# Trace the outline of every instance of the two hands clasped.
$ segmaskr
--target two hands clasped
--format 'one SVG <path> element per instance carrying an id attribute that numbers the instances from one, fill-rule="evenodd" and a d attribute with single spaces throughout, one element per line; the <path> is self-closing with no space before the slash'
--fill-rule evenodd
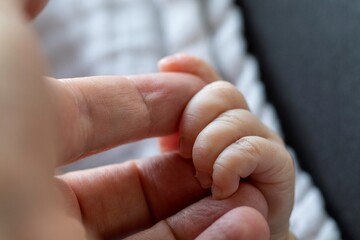
<path id="1" fill-rule="evenodd" d="M 0 140 L 0 211 L 8 213 L 0 218 L 0 238 L 33 239 L 106 239 L 114 237 L 125 237 L 135 239 L 290 239 L 289 222 L 294 196 L 294 169 L 293 162 L 281 138 L 264 125 L 250 112 L 242 94 L 230 83 L 223 81 L 211 67 L 200 59 L 182 53 L 159 61 L 160 73 L 121 77 L 94 77 L 56 80 L 42 77 L 45 72 L 40 52 L 33 34 L 24 15 L 24 3 L 30 16 L 34 16 L 41 6 L 32 2 L 7 0 L 0 3 L 2 34 L 0 38 L 0 75 L 0 111 L 2 115 L 0 122 L 1 135 Z M 54 177 L 55 168 L 109 148 L 149 137 L 160 137 L 159 143 L 162 153 L 158 156 Z"/>

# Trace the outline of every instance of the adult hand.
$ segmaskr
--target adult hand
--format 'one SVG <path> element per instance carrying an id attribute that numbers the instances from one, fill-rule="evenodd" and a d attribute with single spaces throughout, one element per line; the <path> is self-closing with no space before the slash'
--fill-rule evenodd
<path id="1" fill-rule="evenodd" d="M 236 194 L 226 200 L 220 201 L 212 200 L 208 192 L 202 189 L 195 178 L 191 162 L 181 158 L 175 152 L 139 161 L 133 161 L 118 165 L 72 173 L 54 178 L 54 171 L 56 167 L 108 148 L 148 137 L 168 135 L 175 132 L 182 112 L 187 102 L 205 83 L 199 78 L 184 74 L 164 74 L 123 77 L 100 77 L 58 80 L 41 78 L 46 71 L 33 34 L 26 20 L 23 5 L 30 11 L 28 16 L 35 15 L 37 7 L 32 7 L 35 1 L 22 5 L 22 1 L 5 0 L 0 3 L 0 24 L 2 33 L 0 37 L 0 110 L 1 114 L 0 125 L 0 239 L 88 239 L 93 237 L 106 238 L 117 236 L 138 239 L 192 239 L 196 237 L 204 239 L 238 239 L 265 239 L 270 236 L 266 222 L 267 208 L 263 195 L 251 185 L 242 184 Z"/>

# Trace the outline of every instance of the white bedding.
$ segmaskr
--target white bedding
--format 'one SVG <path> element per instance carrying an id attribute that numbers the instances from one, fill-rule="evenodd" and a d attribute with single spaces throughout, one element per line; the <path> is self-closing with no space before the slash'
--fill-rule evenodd
<path id="1" fill-rule="evenodd" d="M 50 63 L 51 74 L 56 77 L 74 77 L 92 75 L 118 75 L 144 73 L 157 71 L 157 62 L 161 57 L 178 52 L 186 52 L 202 57 L 215 66 L 225 79 L 235 84 L 248 100 L 251 110 L 266 124 L 281 135 L 281 131 L 274 108 L 266 101 L 264 89 L 259 77 L 258 65 L 256 59 L 247 52 L 246 42 L 243 36 L 243 22 L 241 13 L 233 4 L 232 0 L 71 0 L 51 0 L 47 9 L 37 20 L 35 25 L 40 34 L 44 49 Z M 335 222 L 325 212 L 321 193 L 313 184 L 309 175 L 297 168 L 295 207 L 291 219 L 291 229 L 299 239 L 309 240 L 313 239 L 328 240 L 341 238 Z M 133 144 L 126 145 L 89 158 L 66 168 L 65 171 L 92 167 L 157 154 L 158 150 L 155 139 L 149 139 Z"/>

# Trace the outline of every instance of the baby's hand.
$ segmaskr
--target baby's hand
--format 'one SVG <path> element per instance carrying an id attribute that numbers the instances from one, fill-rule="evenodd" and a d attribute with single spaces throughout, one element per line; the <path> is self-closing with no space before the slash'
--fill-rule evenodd
<path id="1" fill-rule="evenodd" d="M 225 199 L 234 193 L 238 188 L 241 179 L 256 186 L 264 195 L 268 203 L 269 211 L 268 218 L 272 239 L 287 239 L 288 235 L 289 219 L 293 205 L 294 191 L 294 168 L 292 159 L 280 137 L 260 122 L 258 118 L 251 113 L 243 96 L 232 84 L 224 81 L 215 81 L 220 79 L 216 72 L 202 60 L 185 54 L 180 54 L 162 60 L 159 65 L 161 72 L 183 72 L 196 75 L 209 83 L 191 99 L 184 111 L 181 121 L 178 135 L 161 139 L 160 144 L 163 150 L 174 150 L 176 139 L 180 138 L 180 154 L 186 158 L 192 158 L 197 172 L 196 176 L 203 188 L 211 188 L 214 199 Z"/>

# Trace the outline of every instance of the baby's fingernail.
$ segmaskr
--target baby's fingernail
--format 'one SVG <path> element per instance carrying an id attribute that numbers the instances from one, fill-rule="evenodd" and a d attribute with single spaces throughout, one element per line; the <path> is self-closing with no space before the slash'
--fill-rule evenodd
<path id="1" fill-rule="evenodd" d="M 195 178 L 196 177 L 200 183 L 201 187 L 205 189 L 206 188 L 210 188 L 212 184 L 212 178 L 210 174 L 211 173 L 201 171 L 197 171 L 196 174 Z"/>
<path id="2" fill-rule="evenodd" d="M 180 155 L 184 158 L 191 158 L 192 156 L 192 148 L 193 146 L 191 141 L 185 138 L 181 137 L 179 143 L 179 149 Z"/>
<path id="3" fill-rule="evenodd" d="M 212 195 L 213 199 L 217 200 L 221 200 L 223 197 L 223 193 L 222 189 L 217 186 L 218 185 L 213 184 L 212 187 L 211 192 L 212 190 Z"/>

